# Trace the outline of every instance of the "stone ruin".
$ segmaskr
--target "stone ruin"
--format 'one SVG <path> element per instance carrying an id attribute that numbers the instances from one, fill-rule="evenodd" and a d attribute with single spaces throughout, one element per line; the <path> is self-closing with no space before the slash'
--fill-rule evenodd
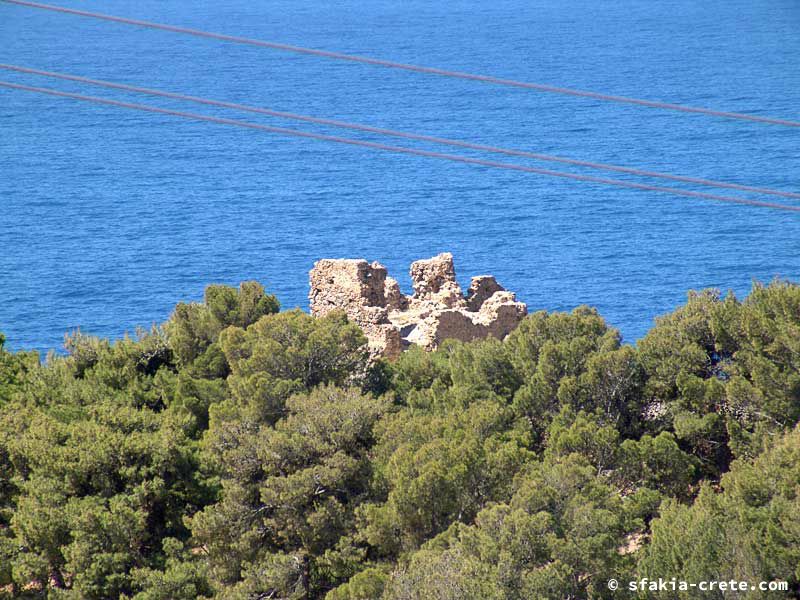
<path id="1" fill-rule="evenodd" d="M 371 355 L 395 358 L 412 343 L 429 350 L 435 349 L 446 339 L 465 341 L 491 336 L 502 339 L 512 331 L 527 314 L 526 304 L 516 301 L 515 294 L 501 287 L 492 275 L 474 276 L 465 296 L 457 282 L 452 254 L 444 253 L 432 258 L 411 263 L 410 272 L 414 293 L 410 296 L 403 295 L 397 281 L 388 275 L 386 267 L 377 262 L 370 263 L 362 259 L 321 259 L 310 272 L 309 302 L 312 315 L 321 316 L 335 310 L 343 310 L 351 321 L 359 325 L 367 336 Z"/>

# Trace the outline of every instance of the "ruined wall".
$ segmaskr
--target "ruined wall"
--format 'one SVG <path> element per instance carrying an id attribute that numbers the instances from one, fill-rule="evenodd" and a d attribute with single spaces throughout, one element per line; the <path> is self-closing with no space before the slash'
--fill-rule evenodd
<path id="1" fill-rule="evenodd" d="M 527 313 L 526 304 L 516 301 L 514 294 L 503 289 L 492 276 L 475 276 L 465 296 L 457 282 L 452 254 L 444 253 L 430 259 L 415 261 L 410 268 L 413 290 L 411 297 L 403 295 L 396 280 L 388 276 L 387 269 L 379 263 L 352 259 L 321 259 L 310 272 L 310 307 L 313 315 L 322 316 L 333 310 L 344 310 L 350 320 L 358 324 L 367 336 L 372 354 L 395 358 L 412 342 L 428 350 L 436 349 L 446 338 L 466 341 L 491 336 L 502 339 L 515 328 Z"/>

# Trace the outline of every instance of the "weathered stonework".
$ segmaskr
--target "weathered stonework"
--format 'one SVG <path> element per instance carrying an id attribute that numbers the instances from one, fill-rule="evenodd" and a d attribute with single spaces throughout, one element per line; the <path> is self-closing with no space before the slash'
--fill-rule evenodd
<path id="1" fill-rule="evenodd" d="M 527 313 L 526 304 L 516 301 L 514 294 L 503 289 L 492 276 L 475 276 L 465 297 L 457 282 L 452 254 L 444 253 L 432 258 L 412 263 L 410 271 L 414 293 L 410 297 L 403 295 L 396 280 L 388 276 L 386 268 L 379 263 L 353 259 L 321 259 L 310 272 L 310 287 L 309 298 L 312 315 L 321 316 L 333 310 L 343 310 L 350 320 L 358 324 L 367 337 L 372 355 L 395 358 L 410 344 L 417 344 L 428 350 L 436 349 L 446 338 L 467 341 L 491 336 L 502 339 L 515 328 Z"/>

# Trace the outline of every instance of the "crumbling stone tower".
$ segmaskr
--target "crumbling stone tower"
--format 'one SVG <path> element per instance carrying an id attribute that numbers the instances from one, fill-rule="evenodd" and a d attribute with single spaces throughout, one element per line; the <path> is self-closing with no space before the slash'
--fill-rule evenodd
<path id="1" fill-rule="evenodd" d="M 493 276 L 474 276 L 466 296 L 457 282 L 452 254 L 444 253 L 432 258 L 412 263 L 410 272 L 414 292 L 410 297 L 403 295 L 396 280 L 388 276 L 387 269 L 378 262 L 369 263 L 362 259 L 321 259 L 311 271 L 309 300 L 312 315 L 321 316 L 333 310 L 344 310 L 350 320 L 358 324 L 367 336 L 372 354 L 394 358 L 412 343 L 432 351 L 447 338 L 465 341 L 491 336 L 502 339 L 515 328 L 527 313 L 526 304 L 516 301 L 514 293 L 506 291 Z"/>

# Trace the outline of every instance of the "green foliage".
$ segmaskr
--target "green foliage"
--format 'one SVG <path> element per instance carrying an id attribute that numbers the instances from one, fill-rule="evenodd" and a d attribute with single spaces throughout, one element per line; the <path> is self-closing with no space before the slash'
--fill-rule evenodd
<path id="1" fill-rule="evenodd" d="M 713 376 L 715 367 L 723 365 L 725 356 L 718 353 L 715 334 L 715 318 L 722 304 L 719 293 L 714 290 L 689 294 L 687 304 L 671 314 L 656 319 L 656 325 L 638 344 L 640 360 L 648 375 L 647 393 L 657 400 L 669 401 L 679 397 L 679 383 L 681 376 L 691 376 L 706 378 Z M 732 299 L 725 302 L 736 302 Z"/>
<path id="2" fill-rule="evenodd" d="M 592 408 L 581 404 L 586 400 L 593 400 L 590 388 L 599 383 L 586 373 L 587 360 L 598 353 L 613 352 L 619 348 L 619 332 L 609 328 L 593 308 L 578 307 L 571 314 L 538 312 L 528 316 L 505 341 L 511 362 L 523 382 L 514 395 L 513 404 L 516 413 L 528 420 L 533 431 L 541 436 L 550 419 L 558 413 L 562 403 L 571 403 L 577 408 Z M 608 398 L 609 403 L 613 404 L 616 398 Z"/>
<path id="3" fill-rule="evenodd" d="M 0 335 L 0 597 L 169 599 L 420 600 L 632 597 L 626 589 L 609 592 L 605 581 L 678 576 L 684 580 L 788 580 L 792 589 L 781 598 L 800 595 L 800 287 L 778 281 L 756 286 L 744 301 L 712 291 L 691 293 L 685 306 L 662 318 L 636 346 L 621 345 L 619 333 L 587 306 L 568 313 L 532 313 L 506 340 L 446 341 L 435 353 L 412 348 L 394 362 L 369 361 L 364 334 L 340 312 L 316 319 L 298 310 L 278 312 L 278 302 L 257 283 L 208 287 L 202 304 L 179 304 L 166 324 L 111 343 L 75 332 L 65 339 L 65 356 L 6 352 Z M 678 598 L 721 598 L 720 593 L 694 591 Z"/>
<path id="4" fill-rule="evenodd" d="M 9 353 L 4 348 L 6 339 L 4 335 L 0 332 L 0 409 L 11 400 L 14 395 L 18 392 L 25 379 L 26 373 L 38 366 L 39 362 L 39 357 L 37 353 L 33 352 Z"/>
<path id="5" fill-rule="evenodd" d="M 652 541 L 645 549 L 638 569 L 645 577 L 663 573 L 680 573 L 686 579 L 692 581 L 708 580 L 765 581 L 780 579 L 788 581 L 793 591 L 785 594 L 753 592 L 747 598 L 793 598 L 800 585 L 800 429 L 796 429 L 785 435 L 754 461 L 738 460 L 722 479 L 720 493 L 706 485 L 692 505 L 684 505 L 670 500 L 664 507 L 660 518 L 654 521 Z M 724 598 L 720 591 L 703 593 L 694 590 L 690 593 L 680 594 L 679 598 Z"/>
<path id="6" fill-rule="evenodd" d="M 408 563 L 389 582 L 385 599 L 426 599 L 491 598 L 501 600 L 540 598 L 612 597 L 605 584 L 608 578 L 628 571 L 631 560 L 617 551 L 633 521 L 628 518 L 622 498 L 580 456 L 574 456 L 535 464 L 517 481 L 517 489 L 508 502 L 488 507 L 479 513 L 472 525 L 456 524 L 412 555 Z"/>
<path id="7" fill-rule="evenodd" d="M 698 460 L 680 449 L 672 433 L 664 431 L 654 437 L 646 434 L 638 440 L 625 440 L 620 446 L 616 477 L 628 489 L 646 488 L 658 491 L 667 496 L 684 499 L 690 497 Z"/>
<path id="8" fill-rule="evenodd" d="M 356 574 L 343 584 L 331 591 L 325 596 L 325 600 L 373 600 L 382 596 L 385 588 L 388 577 L 385 569 L 374 567 L 370 567 Z"/>
<path id="9" fill-rule="evenodd" d="M 582 411 L 576 415 L 569 407 L 564 407 L 548 428 L 546 456 L 568 456 L 572 454 L 579 454 L 601 474 L 617 465 L 620 448 L 620 433 L 613 425 L 603 423 L 601 414 L 594 418 L 590 415 Z"/>
<path id="10" fill-rule="evenodd" d="M 8 449 L 8 441 L 13 437 L 14 432 L 0 429 L 0 590 L 6 586 L 13 586 L 12 567 L 17 551 L 10 527 L 10 523 L 15 510 L 15 501 L 18 491 L 14 481 L 14 469 Z M 39 367 L 39 358 L 36 352 L 9 353 L 4 349 L 5 337 L 0 332 L 0 423 L 4 420 L 6 415 L 12 411 L 12 400 L 22 393 L 28 373 Z"/>
<path id="11" fill-rule="evenodd" d="M 286 404 L 286 415 L 273 426 L 263 424 L 256 434 L 239 440 L 245 447 L 235 458 L 246 462 L 234 463 L 225 454 L 222 460 L 225 470 L 221 500 L 195 516 L 192 522 L 194 538 L 205 550 L 213 577 L 221 584 L 231 584 L 252 594 L 270 594 L 291 597 L 329 589 L 343 577 L 349 577 L 353 572 L 338 573 L 336 568 L 352 560 L 348 555 L 354 552 L 343 539 L 354 527 L 354 508 L 367 492 L 371 474 L 367 451 L 373 442 L 373 426 L 388 409 L 388 401 L 363 395 L 356 390 L 325 385 L 289 398 Z"/>
<path id="12" fill-rule="evenodd" d="M 230 372 L 230 367 L 219 342 L 220 334 L 228 327 L 247 328 L 264 316 L 278 313 L 279 303 L 275 297 L 267 294 L 258 282 L 242 282 L 238 290 L 227 286 L 213 285 L 206 288 L 204 304 L 178 304 L 164 328 L 167 334 L 169 348 L 173 354 L 179 371 L 174 391 L 172 402 L 183 406 L 195 419 L 194 437 L 198 437 L 208 426 L 210 406 L 224 400 L 228 395 L 226 379 Z"/>
<path id="13" fill-rule="evenodd" d="M 367 365 L 366 340 L 358 327 L 348 323 L 343 313 L 332 313 L 316 320 L 299 309 L 264 317 L 246 330 L 234 326 L 226 330 L 220 335 L 220 345 L 231 368 L 228 384 L 236 407 L 247 418 L 257 422 L 274 423 L 282 416 L 284 401 L 292 394 L 327 382 L 341 385 L 364 376 Z"/>
<path id="14" fill-rule="evenodd" d="M 400 552 L 418 547 L 422 542 L 447 528 L 454 521 L 469 522 L 484 504 L 507 496 L 514 476 L 532 455 L 526 448 L 529 442 L 525 432 L 511 428 L 511 410 L 492 401 L 481 401 L 463 410 L 454 410 L 441 414 L 398 412 L 385 418 L 378 431 L 380 440 L 374 451 L 376 475 L 375 488 L 386 498 L 384 502 L 367 504 L 361 510 L 364 538 L 382 555 L 395 556 Z"/>
<path id="15" fill-rule="evenodd" d="M 699 458 L 705 475 L 717 477 L 726 470 L 733 456 L 756 456 L 770 435 L 790 427 L 800 419 L 800 369 L 798 339 L 800 331 L 800 287 L 776 280 L 767 287 L 756 283 L 751 294 L 743 303 L 730 295 L 722 300 L 716 290 L 690 294 L 687 304 L 670 315 L 657 319 L 657 325 L 638 344 L 640 360 L 648 376 L 645 393 L 665 418 L 664 426 L 674 429 L 681 442 Z"/>
<path id="16" fill-rule="evenodd" d="M 11 528 L 20 549 L 14 559 L 14 580 L 52 582 L 57 587 L 68 587 L 84 598 L 103 598 L 116 596 L 130 589 L 129 569 L 150 564 L 150 548 L 166 536 L 188 537 L 182 518 L 195 502 L 202 502 L 207 493 L 197 479 L 197 464 L 178 418 L 142 409 L 100 403 L 84 409 L 72 411 L 68 418 L 38 408 L 20 409 L 2 422 L 2 429 L 16 428 L 16 435 L 3 440 L 15 472 L 14 480 L 17 490 Z"/>
<path id="17" fill-rule="evenodd" d="M 206 287 L 204 304 L 178 304 L 167 326 L 171 347 L 181 365 L 190 365 L 202 357 L 217 340 L 221 331 L 230 326 L 246 328 L 265 315 L 277 313 L 279 309 L 279 303 L 274 296 L 265 294 L 264 289 L 259 283 L 250 281 L 241 283 L 238 291 L 227 286 L 213 285 Z"/>
<path id="18" fill-rule="evenodd" d="M 800 287 L 777 281 L 769 286 L 755 285 L 751 294 L 739 307 L 730 327 L 736 340 L 734 358 L 729 369 L 731 379 L 726 388 L 726 406 L 731 415 L 743 427 L 752 431 L 762 424 L 772 431 L 790 427 L 800 419 Z M 764 433 L 756 436 L 755 445 L 745 452 L 751 456 L 758 452 L 760 443 L 764 438 Z"/>
<path id="19" fill-rule="evenodd" d="M 133 587 L 136 592 L 132 600 L 192 600 L 211 597 L 213 593 L 205 575 L 204 563 L 187 551 L 183 543 L 174 538 L 164 538 L 162 544 L 165 560 L 163 568 L 141 568 L 133 571 Z"/>

